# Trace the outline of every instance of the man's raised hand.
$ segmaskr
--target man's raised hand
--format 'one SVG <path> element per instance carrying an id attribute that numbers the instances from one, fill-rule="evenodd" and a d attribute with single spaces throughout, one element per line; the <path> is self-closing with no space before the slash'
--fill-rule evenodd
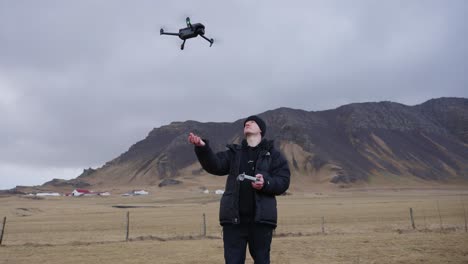
<path id="1" fill-rule="evenodd" d="M 196 146 L 201 147 L 205 146 L 205 142 L 198 136 L 192 133 L 189 133 L 188 139 L 189 143 L 190 143 Z"/>

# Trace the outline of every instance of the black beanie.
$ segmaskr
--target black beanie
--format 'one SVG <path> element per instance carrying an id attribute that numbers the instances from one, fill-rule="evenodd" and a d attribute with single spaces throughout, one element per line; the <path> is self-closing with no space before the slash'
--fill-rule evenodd
<path id="1" fill-rule="evenodd" d="M 255 115 L 251 115 L 253 116 L 249 116 L 244 122 L 244 127 L 245 127 L 246 122 L 251 121 L 255 121 L 259 127 L 261 131 L 261 134 L 262 138 L 263 138 L 266 132 L 266 125 L 264 121 L 259 117 Z"/>

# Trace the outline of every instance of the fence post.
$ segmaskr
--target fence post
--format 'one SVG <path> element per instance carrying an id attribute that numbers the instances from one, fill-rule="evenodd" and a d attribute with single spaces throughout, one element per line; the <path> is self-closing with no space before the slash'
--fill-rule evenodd
<path id="1" fill-rule="evenodd" d="M 127 219 L 126 226 L 126 241 L 130 240 L 129 239 L 129 231 L 130 219 L 130 215 L 129 211 L 127 211 L 126 218 Z"/>
<path id="2" fill-rule="evenodd" d="M 204 212 L 203 215 L 203 232 L 202 236 L 205 237 L 206 237 L 206 216 Z"/>
<path id="3" fill-rule="evenodd" d="M 468 228 L 467 219 L 466 211 L 464 203 L 460 195 L 460 201 L 461 201 L 464 213 L 464 220 L 465 228 L 465 232 L 468 232 Z"/>
<path id="4" fill-rule="evenodd" d="M 425 211 L 423 208 L 423 213 L 424 225 L 424 229 L 427 230 L 428 230 L 426 219 Z"/>
<path id="5" fill-rule="evenodd" d="M 324 227 L 325 221 L 323 215 L 322 217 L 321 220 L 322 218 L 321 226 L 322 230 L 322 234 L 326 233 L 325 232 L 325 228 Z"/>
<path id="6" fill-rule="evenodd" d="M 437 199 L 437 209 L 439 217 L 440 223 L 440 227 L 441 233 L 443 229 L 442 220 L 442 219 L 439 207 L 439 202 Z"/>
<path id="7" fill-rule="evenodd" d="M 416 229 L 413 215 L 413 210 L 414 209 L 410 208 L 410 214 L 411 222 L 413 230 Z"/>
<path id="8" fill-rule="evenodd" d="M 5 229 L 6 221 L 6 215 L 3 220 L 2 230 L 0 236 L 0 245 L 2 245 L 3 237 Z"/>

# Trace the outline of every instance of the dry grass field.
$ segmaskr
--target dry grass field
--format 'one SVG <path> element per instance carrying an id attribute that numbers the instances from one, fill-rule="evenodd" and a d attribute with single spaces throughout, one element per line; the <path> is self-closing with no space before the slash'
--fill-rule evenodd
<path id="1" fill-rule="evenodd" d="M 143 263 L 223 263 L 222 235 L 218 220 L 219 196 L 214 194 L 203 194 L 198 191 L 170 189 L 153 189 L 149 196 L 125 197 L 114 195 L 107 197 L 50 197 L 39 199 L 18 196 L 0 197 L 0 223 L 7 216 L 3 245 L 0 249 L 0 263 Z M 272 245 L 272 263 L 468 263 L 468 235 L 465 231 L 465 210 L 468 211 L 468 189 L 428 190 L 404 190 L 400 189 L 372 190 L 347 189 L 347 190 L 324 192 L 300 192 L 278 198 L 279 224 Z M 125 242 L 126 236 L 127 211 L 130 216 L 129 241 Z M 416 230 L 411 227 L 409 208 L 413 208 Z M 206 221 L 206 237 L 203 236 L 203 213 Z M 253 263 L 248 256 L 246 263 Z"/>

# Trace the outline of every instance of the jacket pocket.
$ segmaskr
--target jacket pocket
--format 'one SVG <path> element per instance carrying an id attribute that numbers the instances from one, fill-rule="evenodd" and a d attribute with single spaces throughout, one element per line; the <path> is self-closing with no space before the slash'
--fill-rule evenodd
<path id="1" fill-rule="evenodd" d="M 225 193 L 227 192 L 225 192 L 222 197 L 220 203 L 220 208 L 219 219 L 222 223 L 227 221 L 231 222 L 234 217 L 233 202 L 233 193 L 231 192 Z"/>
<path id="2" fill-rule="evenodd" d="M 260 212 L 260 219 L 258 219 L 262 222 L 277 223 L 277 204 L 275 196 L 267 195 L 262 195 L 260 202 L 261 209 Z"/>

